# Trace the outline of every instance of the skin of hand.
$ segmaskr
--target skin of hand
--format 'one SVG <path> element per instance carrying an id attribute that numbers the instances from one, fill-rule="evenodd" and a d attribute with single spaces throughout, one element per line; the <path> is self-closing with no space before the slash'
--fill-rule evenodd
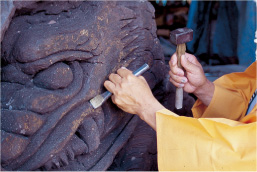
<path id="1" fill-rule="evenodd" d="M 113 103 L 117 105 L 121 109 L 126 112 L 133 114 L 137 114 L 140 118 L 146 122 L 154 129 L 156 129 L 156 120 L 155 113 L 159 110 L 164 109 L 164 108 L 153 95 L 151 90 L 144 77 L 141 76 L 137 77 L 133 75 L 132 71 L 131 71 L 123 67 L 117 71 L 117 75 L 112 73 L 109 77 L 109 80 L 105 81 L 104 84 L 105 88 L 112 93 L 113 93 L 112 98 Z"/>
<path id="2" fill-rule="evenodd" d="M 195 94 L 207 107 L 209 105 L 213 96 L 215 87 L 213 83 L 211 82 L 205 77 L 203 69 L 201 65 L 195 56 L 191 54 L 185 53 L 185 55 L 182 55 L 181 60 L 181 65 L 183 66 L 184 70 L 184 71 L 178 67 L 177 62 L 177 57 L 176 53 L 174 54 L 173 54 L 169 62 L 170 69 L 169 73 L 170 77 L 170 82 L 177 87 L 181 88 L 182 87 L 185 92 L 191 93 Z"/>

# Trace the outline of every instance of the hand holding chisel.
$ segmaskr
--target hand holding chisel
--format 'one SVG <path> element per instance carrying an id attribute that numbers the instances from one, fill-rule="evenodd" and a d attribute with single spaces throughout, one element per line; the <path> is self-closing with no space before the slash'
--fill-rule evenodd
<path id="1" fill-rule="evenodd" d="M 94 109 L 95 109 L 101 106 L 107 99 L 111 97 L 112 93 L 108 91 L 105 92 L 100 95 L 98 95 L 90 100 L 90 102 Z M 145 64 L 143 65 L 132 73 L 136 76 L 138 76 L 142 74 L 149 69 L 149 65 L 147 64 Z"/>

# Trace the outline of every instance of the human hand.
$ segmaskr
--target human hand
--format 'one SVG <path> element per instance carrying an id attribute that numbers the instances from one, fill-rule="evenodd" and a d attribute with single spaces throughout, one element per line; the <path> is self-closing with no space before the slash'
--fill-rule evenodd
<path id="1" fill-rule="evenodd" d="M 155 129 L 155 112 L 159 110 L 164 108 L 156 99 L 153 95 L 151 90 L 144 77 L 141 76 L 137 77 L 133 75 L 132 71 L 125 68 L 120 68 L 117 72 L 117 74 L 111 74 L 109 77 L 109 82 L 108 80 L 104 82 L 104 86 L 105 86 L 107 90 L 113 93 L 112 99 L 113 103 L 117 105 L 121 109 L 126 112 L 133 114 L 137 114 L 141 119 L 145 121 L 151 126 Z"/>
<path id="2" fill-rule="evenodd" d="M 170 61 L 169 62 L 170 69 L 169 73 L 170 77 L 170 82 L 177 87 L 183 87 L 183 91 L 190 93 L 194 93 L 204 104 L 208 106 L 213 96 L 214 90 L 214 84 L 207 79 L 205 75 L 202 67 L 194 55 L 186 53 L 181 58 L 181 64 L 184 68 L 185 71 L 181 70 L 183 69 L 178 68 L 177 61 L 177 57 L 176 53 L 174 54 L 173 54 Z"/>
<path id="3" fill-rule="evenodd" d="M 184 68 L 185 71 L 184 71 L 178 67 L 177 61 L 177 57 L 176 53 L 174 54 L 173 54 L 169 62 L 170 69 L 169 73 L 170 77 L 170 82 L 177 87 L 183 87 L 184 92 L 193 93 L 202 86 L 206 83 L 207 79 L 204 74 L 204 72 L 201 65 L 198 61 L 195 56 L 187 53 L 181 57 L 181 64 Z"/>

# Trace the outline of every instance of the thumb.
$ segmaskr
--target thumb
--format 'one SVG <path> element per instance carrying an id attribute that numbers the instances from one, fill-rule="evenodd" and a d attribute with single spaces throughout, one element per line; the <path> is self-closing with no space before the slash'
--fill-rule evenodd
<path id="1" fill-rule="evenodd" d="M 194 56 L 186 55 L 188 56 L 182 55 L 181 58 L 181 63 L 185 70 L 190 73 L 194 73 L 194 72 L 198 71 L 199 67 L 197 64 L 197 60 Z"/>

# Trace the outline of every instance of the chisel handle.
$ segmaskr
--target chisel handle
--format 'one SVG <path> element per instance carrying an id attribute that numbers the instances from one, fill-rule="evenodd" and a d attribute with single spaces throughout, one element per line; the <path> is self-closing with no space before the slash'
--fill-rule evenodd
<path id="1" fill-rule="evenodd" d="M 183 105 L 183 88 L 176 88 L 175 104 L 176 109 L 182 109 Z M 183 68 L 181 64 L 181 56 L 185 54 L 186 48 L 186 47 L 185 43 L 181 44 L 178 44 L 177 47 L 176 51 L 177 57 L 177 61 L 178 67 L 182 69 L 183 71 Z"/>
<path id="2" fill-rule="evenodd" d="M 134 71 L 133 72 L 134 75 L 137 76 L 141 75 L 142 74 L 149 69 L 149 65 L 145 63 L 144 65 L 143 65 L 139 68 Z"/>

